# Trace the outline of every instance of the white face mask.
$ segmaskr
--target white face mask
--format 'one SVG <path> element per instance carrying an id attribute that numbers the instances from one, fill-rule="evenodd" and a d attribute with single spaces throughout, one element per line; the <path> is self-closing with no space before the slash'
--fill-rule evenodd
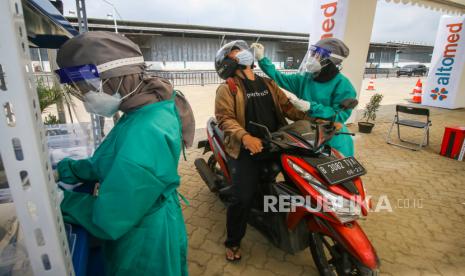
<path id="1" fill-rule="evenodd" d="M 123 97 L 120 95 L 119 91 L 122 81 L 122 77 L 116 92 L 112 95 L 103 92 L 102 86 L 104 85 L 101 82 L 99 91 L 90 91 L 84 94 L 83 99 L 84 105 L 87 112 L 95 114 L 106 117 L 111 117 L 117 112 L 122 101 L 136 91 L 142 83 L 143 81 L 140 82 L 135 89 Z"/>
<path id="2" fill-rule="evenodd" d="M 237 53 L 235 57 L 238 59 L 238 64 L 246 66 L 251 66 L 254 61 L 254 56 L 250 51 L 246 50 L 242 50 L 238 53 Z"/>
<path id="3" fill-rule="evenodd" d="M 312 56 L 310 57 L 309 57 L 306 63 L 306 71 L 310 73 L 318 73 L 320 72 L 322 68 L 321 64 L 319 60 Z"/>

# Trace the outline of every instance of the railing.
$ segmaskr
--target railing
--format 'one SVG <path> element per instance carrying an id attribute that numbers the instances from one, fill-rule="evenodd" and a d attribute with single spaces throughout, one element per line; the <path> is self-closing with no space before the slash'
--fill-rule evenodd
<path id="1" fill-rule="evenodd" d="M 217 74 L 215 70 L 170 71 L 157 71 L 153 70 L 148 72 L 151 74 L 168 79 L 174 86 L 198 85 L 202 86 L 212 84 L 219 84 L 224 82 Z M 398 69 L 396 68 L 365 68 L 364 74 L 363 78 L 383 78 L 396 77 Z M 40 72 L 34 73 L 36 83 L 41 82 L 45 85 L 49 86 L 53 86 L 53 79 L 56 77 L 50 72 Z M 292 74 L 297 72 L 297 70 L 284 70 L 278 70 L 285 74 Z M 261 76 L 265 76 L 262 70 L 255 70 L 256 73 Z"/>
<path id="2" fill-rule="evenodd" d="M 397 77 L 397 73 L 399 69 L 400 68 L 365 68 L 364 75 L 363 77 L 366 78 L 382 78 Z M 427 72 L 423 74 L 426 75 L 429 73 Z"/>
<path id="3" fill-rule="evenodd" d="M 215 70 L 211 70 L 173 71 L 158 71 L 152 70 L 148 73 L 150 74 L 164 78 L 169 80 L 172 84 L 176 86 L 195 85 L 200 85 L 202 86 L 210 84 L 219 84 L 225 81 L 219 77 Z M 55 77 L 51 72 L 36 72 L 34 74 L 36 83 L 42 82 L 45 85 L 50 87 L 53 86 L 53 81 Z M 298 70 L 277 70 L 285 74 L 289 74 L 296 73 Z M 261 76 L 266 76 L 261 70 L 255 70 L 256 73 Z"/>
<path id="4" fill-rule="evenodd" d="M 200 85 L 202 86 L 210 84 L 219 84 L 225 81 L 218 76 L 215 70 L 211 70 L 207 71 L 149 71 L 151 74 L 168 79 L 173 84 L 176 86 L 195 85 Z M 298 70 L 278 70 L 285 74 L 289 74 L 296 73 Z M 261 76 L 266 76 L 261 70 L 255 70 L 256 73 Z"/>
<path id="5" fill-rule="evenodd" d="M 398 68 L 365 68 L 364 74 L 363 78 L 383 78 L 396 77 L 397 75 Z"/>
<path id="6" fill-rule="evenodd" d="M 54 80 L 56 77 L 53 73 L 49 72 L 35 72 L 34 75 L 36 84 L 38 84 L 40 83 L 48 87 L 52 87 L 54 83 Z"/>

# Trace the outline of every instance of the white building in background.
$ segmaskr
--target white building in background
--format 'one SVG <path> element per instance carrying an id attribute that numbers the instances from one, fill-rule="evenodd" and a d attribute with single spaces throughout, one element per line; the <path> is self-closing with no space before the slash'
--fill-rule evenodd
<path id="1" fill-rule="evenodd" d="M 308 46 L 308 34 L 257 30 L 238 29 L 200 26 L 128 21 L 118 21 L 118 31 L 139 45 L 146 61 L 151 70 L 175 71 L 180 70 L 214 70 L 214 60 L 215 54 L 220 45 L 232 40 L 242 39 L 250 43 L 258 41 L 264 45 L 266 51 L 265 55 L 271 59 L 279 69 L 293 69 L 298 68 Z M 366 67 L 379 68 L 393 68 L 411 64 L 423 63 L 429 67 L 433 46 L 410 43 L 403 43 L 390 42 L 386 43 L 371 43 L 366 62 Z M 35 71 L 50 71 L 46 49 L 31 49 L 31 57 L 33 61 L 33 67 Z M 114 31 L 114 25 L 112 20 L 104 19 L 89 19 L 89 30 L 97 30 Z M 75 27 L 76 23 L 76 18 L 68 18 Z"/>

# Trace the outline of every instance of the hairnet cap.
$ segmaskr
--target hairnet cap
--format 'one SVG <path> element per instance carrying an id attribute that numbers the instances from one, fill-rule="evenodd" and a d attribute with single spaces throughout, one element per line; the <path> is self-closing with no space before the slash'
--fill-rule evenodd
<path id="1" fill-rule="evenodd" d="M 98 31 L 84 33 L 72 38 L 63 44 L 58 51 L 57 56 L 57 63 L 60 68 L 91 64 L 99 65 L 116 60 L 127 58 L 142 57 L 141 49 L 133 42 L 127 38 L 119 34 L 110 32 Z M 143 63 L 139 64 L 126 65 L 108 70 L 99 75 L 102 79 L 140 73 L 144 71 L 145 65 Z"/>
<path id="2" fill-rule="evenodd" d="M 326 38 L 321 40 L 316 43 L 316 46 L 321 47 L 327 50 L 331 51 L 331 53 L 341 56 L 345 58 L 349 55 L 349 49 L 345 43 L 339 39 L 335 38 Z M 343 61 L 342 60 L 332 57 L 328 58 L 335 64 L 339 64 Z"/>

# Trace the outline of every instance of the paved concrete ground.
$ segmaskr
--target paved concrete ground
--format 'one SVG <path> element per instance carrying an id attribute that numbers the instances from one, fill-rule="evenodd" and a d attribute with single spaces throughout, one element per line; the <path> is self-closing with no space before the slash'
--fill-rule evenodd
<path id="1" fill-rule="evenodd" d="M 458 162 L 438 155 L 445 125 L 465 125 L 465 110 L 450 111 L 432 108 L 433 122 L 430 147 L 419 152 L 415 152 L 387 145 L 384 140 L 396 103 L 407 103 L 417 78 L 406 78 L 375 79 L 376 92 L 385 95 L 374 132 L 370 135 L 358 134 L 355 138 L 356 156 L 369 171 L 364 180 L 368 192 L 375 200 L 386 195 L 393 208 L 393 212 L 370 213 L 366 221 L 360 221 L 368 236 L 372 241 L 382 261 L 381 275 L 465 275 L 465 203 L 465 162 Z M 274 247 L 253 228 L 249 228 L 243 243 L 243 260 L 236 264 L 227 263 L 224 259 L 224 250 L 222 243 L 225 237 L 225 209 L 218 199 L 210 193 L 195 171 L 193 161 L 202 155 L 198 150 L 188 150 L 188 162 L 181 162 L 180 171 L 182 178 L 181 192 L 187 197 L 191 205 L 183 209 L 189 234 L 189 268 L 192 275 L 316 275 L 316 271 L 308 250 L 295 255 L 289 255 Z M 216 85 L 204 86 L 176 87 L 185 93 L 193 107 L 198 128 L 203 128 L 208 118 L 213 115 L 213 110 Z M 364 107 L 373 93 L 365 90 L 369 80 L 365 79 L 361 93 L 359 109 Z M 408 137 L 418 138 L 418 132 L 407 130 Z M 204 130 L 199 129 L 197 139 L 204 135 Z M 89 118 L 84 112 L 79 118 Z M 355 125 L 350 129 L 356 131 Z"/>
<path id="2" fill-rule="evenodd" d="M 432 108 L 433 122 L 431 137 L 431 145 L 422 151 L 416 152 L 385 144 L 385 137 L 394 109 L 394 105 L 385 105 L 380 112 L 380 116 L 372 134 L 357 134 L 355 139 L 356 156 L 367 169 L 369 173 L 363 178 L 366 188 L 375 201 L 381 197 L 386 197 L 394 210 L 390 212 L 369 213 L 368 219 L 360 222 L 377 250 L 382 263 L 380 275 L 465 275 L 465 235 L 463 231 L 465 224 L 465 163 L 443 157 L 438 154 L 445 125 L 465 124 L 465 110 L 450 111 Z M 276 248 L 254 229 L 249 227 L 243 243 L 243 259 L 237 264 L 227 263 L 224 259 L 224 250 L 222 243 L 225 237 L 225 208 L 220 202 L 207 188 L 195 171 L 193 161 L 202 155 L 198 150 L 188 150 L 188 162 L 181 162 L 180 171 L 182 178 L 181 192 L 187 197 L 191 205 L 183 209 L 189 235 L 189 268 L 192 275 L 317 275 L 310 253 L 306 250 L 295 255 L 287 254 Z M 414 131 L 406 131 L 407 137 L 418 139 L 419 135 Z M 351 131 L 357 131 L 355 126 L 351 126 Z"/>

